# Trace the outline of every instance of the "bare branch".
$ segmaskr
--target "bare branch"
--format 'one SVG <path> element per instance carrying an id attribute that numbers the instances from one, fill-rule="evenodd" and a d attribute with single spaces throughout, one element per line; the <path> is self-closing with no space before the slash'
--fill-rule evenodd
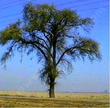
<path id="1" fill-rule="evenodd" d="M 70 51 L 75 49 L 79 47 L 75 46 L 70 48 L 69 48 L 64 51 L 58 60 L 56 64 L 57 66 L 59 64 L 62 59 L 64 55 Z"/>

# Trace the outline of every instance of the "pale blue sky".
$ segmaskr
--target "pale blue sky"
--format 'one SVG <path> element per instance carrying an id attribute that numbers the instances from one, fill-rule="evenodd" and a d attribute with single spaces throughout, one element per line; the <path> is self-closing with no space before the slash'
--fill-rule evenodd
<path id="1" fill-rule="evenodd" d="M 108 0 L 80 0 L 82 1 L 76 0 L 47 0 L 30 0 L 34 3 L 41 4 L 45 3 L 49 4 L 53 4 L 57 6 L 60 9 L 67 8 L 76 10 L 82 17 L 90 17 L 94 19 L 95 23 L 94 27 L 89 34 L 86 34 L 87 36 L 92 38 L 99 42 L 100 44 L 102 56 L 102 60 L 100 61 L 95 61 L 92 63 L 86 59 L 85 62 L 78 60 L 74 62 L 73 61 L 74 69 L 72 74 L 63 76 L 57 81 L 58 83 L 56 87 L 56 91 L 68 91 L 75 92 L 73 91 L 80 92 L 98 92 L 103 91 L 108 89 L 108 71 L 109 73 L 108 66 L 109 66 L 108 61 L 109 57 L 108 53 L 109 39 L 109 34 L 108 29 L 109 31 L 108 24 Z M 22 65 L 20 62 L 21 55 L 20 54 L 16 52 L 15 57 L 10 60 L 7 63 L 7 67 L 5 70 L 1 64 L 0 67 L 0 90 L 10 90 L 15 91 L 13 90 L 34 91 L 46 91 L 47 89 L 45 85 L 41 83 L 40 79 L 38 77 L 38 72 L 40 68 L 41 64 L 36 63 L 37 59 L 34 55 L 32 55 L 27 57 L 24 53 L 24 55 Z M 22 17 L 22 10 L 25 3 L 29 1 L 29 0 L 10 0 L 12 1 L 6 0 L 1 0 L 0 3 L 0 30 L 2 30 L 9 24 L 14 22 Z M 0 58 L 5 50 L 5 48 L 1 47 L 0 47 Z M 33 57 L 32 61 L 30 58 Z"/>

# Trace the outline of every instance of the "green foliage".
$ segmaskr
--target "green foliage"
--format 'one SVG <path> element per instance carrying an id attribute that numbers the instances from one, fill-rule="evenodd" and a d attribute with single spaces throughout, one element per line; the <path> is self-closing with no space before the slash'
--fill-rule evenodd
<path id="1" fill-rule="evenodd" d="M 13 40 L 18 41 L 20 40 L 22 35 L 22 31 L 19 27 L 19 22 L 16 23 L 12 25 L 10 25 L 10 26 L 0 33 L 0 44 L 3 45 L 7 44 L 8 42 Z"/>
<path id="2" fill-rule="evenodd" d="M 84 38 L 80 37 L 76 37 L 78 38 L 74 39 L 74 46 L 72 47 L 70 47 L 70 51 L 66 53 L 73 58 L 73 59 L 82 57 L 84 60 L 85 55 L 86 56 L 91 60 L 95 60 L 93 59 L 99 58 L 100 59 L 101 58 L 99 50 L 99 44 L 93 40 L 91 39 Z"/>

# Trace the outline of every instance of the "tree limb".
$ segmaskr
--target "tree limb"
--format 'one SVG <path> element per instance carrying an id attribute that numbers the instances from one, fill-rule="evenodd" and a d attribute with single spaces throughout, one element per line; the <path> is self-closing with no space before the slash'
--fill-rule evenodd
<path id="1" fill-rule="evenodd" d="M 57 62 L 56 65 L 58 65 L 63 57 L 66 53 L 79 47 L 75 46 L 73 47 L 69 48 L 64 51 Z"/>

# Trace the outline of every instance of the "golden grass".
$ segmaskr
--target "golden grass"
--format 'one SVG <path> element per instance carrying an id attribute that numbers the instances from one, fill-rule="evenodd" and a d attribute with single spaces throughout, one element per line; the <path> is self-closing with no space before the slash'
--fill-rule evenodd
<path id="1" fill-rule="evenodd" d="M 92 94 L 88 93 L 82 94 L 76 93 L 72 94 L 74 93 L 56 93 L 56 97 L 57 98 L 53 99 L 48 98 L 48 94 L 46 93 L 36 93 L 20 92 L 0 92 L 0 107 L 4 108 L 5 107 L 11 108 L 14 107 L 24 107 L 28 108 L 35 107 L 51 107 L 49 108 L 56 107 L 63 107 L 68 108 L 70 107 L 75 108 L 73 107 L 78 108 L 78 107 L 83 108 L 81 107 L 85 108 L 109 108 L 109 96 L 106 94 Z"/>

